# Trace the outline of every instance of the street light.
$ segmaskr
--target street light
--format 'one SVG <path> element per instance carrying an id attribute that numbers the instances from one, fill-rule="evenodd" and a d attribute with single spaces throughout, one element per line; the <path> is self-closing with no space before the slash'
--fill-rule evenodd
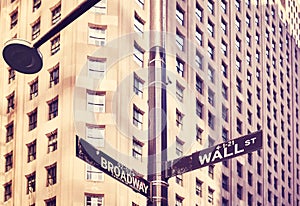
<path id="1" fill-rule="evenodd" d="M 102 0 L 85 0 L 63 19 L 59 22 L 53 27 L 36 42 L 31 47 L 31 43 L 27 41 L 19 39 L 14 39 L 7 41 L 2 54 L 4 59 L 9 66 L 13 69 L 21 73 L 28 74 L 33 74 L 39 72 L 42 68 L 43 64 L 42 55 L 39 51 L 38 48 L 47 41 L 71 23 L 97 3 Z"/>

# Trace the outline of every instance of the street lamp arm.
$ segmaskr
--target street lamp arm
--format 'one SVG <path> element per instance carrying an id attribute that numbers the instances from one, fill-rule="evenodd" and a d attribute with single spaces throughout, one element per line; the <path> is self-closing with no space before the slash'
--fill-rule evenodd
<path id="1" fill-rule="evenodd" d="M 60 21 L 45 34 L 36 42 L 33 45 L 34 48 L 38 48 L 47 41 L 62 30 L 72 22 L 88 10 L 98 2 L 102 1 L 100 0 L 86 0 L 79 5 L 70 13 L 64 18 Z"/>

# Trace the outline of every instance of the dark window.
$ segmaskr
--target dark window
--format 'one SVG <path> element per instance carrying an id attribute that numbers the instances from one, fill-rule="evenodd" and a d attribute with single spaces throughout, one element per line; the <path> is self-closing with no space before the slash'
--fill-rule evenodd
<path id="1" fill-rule="evenodd" d="M 36 176 L 35 172 L 26 176 L 27 178 L 27 194 L 34 192 L 35 192 L 36 188 Z"/>
<path id="2" fill-rule="evenodd" d="M 47 133 L 48 141 L 48 153 L 55 151 L 57 148 L 57 130 L 56 130 L 52 132 L 48 134 Z"/>
<path id="3" fill-rule="evenodd" d="M 5 201 L 9 200 L 12 196 L 12 182 L 8 182 L 10 183 L 6 183 L 4 186 L 4 201 Z"/>
<path id="4" fill-rule="evenodd" d="M 37 10 L 41 5 L 41 0 L 33 0 L 33 12 Z"/>
<path id="5" fill-rule="evenodd" d="M 244 176 L 242 174 L 242 164 L 238 162 L 237 163 L 237 172 L 239 177 L 240 177 Z"/>
<path id="6" fill-rule="evenodd" d="M 55 37 L 51 40 L 51 55 L 53 55 L 57 53 L 60 49 L 60 35 L 59 35 Z"/>
<path id="7" fill-rule="evenodd" d="M 202 186 L 203 182 L 197 179 L 196 180 L 196 195 L 202 197 Z"/>
<path id="8" fill-rule="evenodd" d="M 56 206 L 56 197 L 52 198 L 47 200 L 45 200 L 46 206 Z"/>
<path id="9" fill-rule="evenodd" d="M 56 65 L 53 70 L 50 71 L 50 88 L 59 83 L 59 65 Z"/>
<path id="10" fill-rule="evenodd" d="M 28 114 L 29 120 L 29 131 L 30 131 L 37 127 L 37 108 Z"/>
<path id="11" fill-rule="evenodd" d="M 15 70 L 10 68 L 8 71 L 9 75 L 8 78 L 8 82 L 9 84 L 13 81 L 15 80 Z"/>
<path id="12" fill-rule="evenodd" d="M 14 101 L 14 92 L 10 94 L 7 98 L 7 103 L 8 101 L 7 108 L 7 113 L 9 113 L 14 110 L 15 106 Z"/>
<path id="13" fill-rule="evenodd" d="M 49 101 L 48 103 L 49 109 L 49 115 L 48 119 L 50 120 L 54 118 L 58 115 L 58 99 L 57 97 L 55 98 L 54 99 Z"/>
<path id="14" fill-rule="evenodd" d="M 46 186 L 52 185 L 56 184 L 56 162 L 55 164 L 50 166 L 46 168 L 47 172 L 47 182 Z"/>
<path id="15" fill-rule="evenodd" d="M 14 28 L 17 24 L 18 22 L 18 11 L 17 10 L 15 11 L 10 15 L 11 21 L 10 25 L 10 29 Z"/>
<path id="16" fill-rule="evenodd" d="M 209 165 L 208 172 L 209 175 L 213 180 L 214 176 L 214 165 Z"/>
<path id="17" fill-rule="evenodd" d="M 9 123 L 6 127 L 6 142 L 8 142 L 12 140 L 14 136 L 14 122 Z"/>
<path id="18" fill-rule="evenodd" d="M 38 96 L 38 79 L 35 79 L 30 85 L 30 100 L 37 96 Z"/>
<path id="19" fill-rule="evenodd" d="M 10 171 L 8 170 L 12 169 L 13 165 L 13 153 L 11 152 L 5 155 L 5 172 Z"/>
<path id="20" fill-rule="evenodd" d="M 36 39 L 40 34 L 40 19 L 38 19 L 38 20 L 32 27 L 32 40 Z"/>
<path id="21" fill-rule="evenodd" d="M 227 192 L 228 190 L 228 181 L 229 183 L 228 179 L 229 180 L 228 176 L 227 176 L 223 174 L 222 175 L 222 188 L 226 190 Z"/>
<path id="22" fill-rule="evenodd" d="M 242 198 L 243 194 L 243 187 L 241 185 L 237 184 L 237 196 L 239 199 L 243 199 L 243 196 Z"/>
<path id="23" fill-rule="evenodd" d="M 203 94 L 203 81 L 197 74 L 196 79 L 196 90 L 201 94 Z"/>
<path id="24" fill-rule="evenodd" d="M 30 162 L 36 159 L 36 140 L 34 140 L 34 141 L 30 143 L 27 145 L 28 149 L 28 162 Z"/>
<path id="25" fill-rule="evenodd" d="M 61 18 L 61 5 L 59 5 L 53 9 L 52 12 L 52 24 L 54 24 L 58 22 Z"/>

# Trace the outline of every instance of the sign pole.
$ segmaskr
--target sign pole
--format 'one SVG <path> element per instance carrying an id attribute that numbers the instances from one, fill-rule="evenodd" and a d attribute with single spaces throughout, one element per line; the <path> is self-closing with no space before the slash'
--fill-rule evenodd
<path id="1" fill-rule="evenodd" d="M 150 44 L 151 46 L 149 59 L 148 80 L 149 84 L 148 89 L 149 121 L 148 122 L 148 179 L 151 188 L 150 197 L 147 202 L 148 206 L 168 206 L 168 185 L 165 172 L 166 172 L 165 163 L 167 160 L 167 114 L 166 79 L 165 52 L 164 45 L 165 17 L 165 0 L 150 1 Z"/>

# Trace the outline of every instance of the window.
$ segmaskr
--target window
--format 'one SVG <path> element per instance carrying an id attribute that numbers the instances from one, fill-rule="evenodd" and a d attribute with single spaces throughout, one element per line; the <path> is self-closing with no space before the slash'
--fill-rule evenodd
<path id="1" fill-rule="evenodd" d="M 222 174 L 222 188 L 226 190 L 227 191 L 228 191 L 229 185 L 229 180 L 228 176 L 227 176 L 224 174 Z"/>
<path id="2" fill-rule="evenodd" d="M 59 4 L 59 5 L 55 7 L 52 11 L 52 25 L 56 24 L 61 18 L 61 4 Z"/>
<path id="3" fill-rule="evenodd" d="M 203 8 L 201 8 L 201 7 L 196 1 L 196 9 L 195 14 L 196 12 L 196 17 L 198 20 L 198 21 L 202 22 L 203 20 Z"/>
<path id="4" fill-rule="evenodd" d="M 60 49 L 60 35 L 58 35 L 51 40 L 51 55 L 53 55 L 57 53 Z"/>
<path id="5" fill-rule="evenodd" d="M 241 185 L 237 184 L 237 196 L 239 199 L 243 199 L 243 195 L 242 197 L 243 193 L 243 187 Z"/>
<path id="6" fill-rule="evenodd" d="M 28 144 L 27 145 L 28 151 L 28 155 L 27 162 L 30 162 L 36 159 L 36 140 L 34 140 L 34 141 Z"/>
<path id="7" fill-rule="evenodd" d="M 214 69 L 212 67 L 208 66 L 208 72 L 207 70 L 208 74 L 208 78 L 210 81 L 210 82 L 214 83 Z"/>
<path id="8" fill-rule="evenodd" d="M 196 113 L 198 117 L 202 119 L 203 117 L 203 105 L 197 98 L 196 101 Z"/>
<path id="9" fill-rule="evenodd" d="M 7 113 L 9 113 L 14 110 L 15 106 L 14 93 L 15 92 L 11 93 L 9 96 L 5 97 L 7 98 Z"/>
<path id="10" fill-rule="evenodd" d="M 87 110 L 91 112 L 101 112 L 101 113 L 105 112 L 105 92 L 101 92 L 97 91 L 87 90 Z"/>
<path id="11" fill-rule="evenodd" d="M 202 69 L 203 64 L 202 66 L 203 58 L 203 56 L 197 51 L 196 50 L 196 55 L 195 59 L 196 65 L 198 68 L 202 70 L 203 68 Z"/>
<path id="12" fill-rule="evenodd" d="M 197 43 L 200 45 L 198 46 L 203 46 L 203 37 L 202 39 L 203 33 L 202 32 L 198 27 L 197 25 L 196 28 L 196 37 L 195 35 Z"/>
<path id="13" fill-rule="evenodd" d="M 183 155 L 183 146 L 184 142 L 177 137 L 176 138 L 176 154 L 179 158 L 180 157 Z"/>
<path id="14" fill-rule="evenodd" d="M 53 152 L 56 150 L 57 150 L 57 129 L 51 132 L 46 135 L 48 139 L 48 153 Z"/>
<path id="15" fill-rule="evenodd" d="M 215 97 L 215 94 L 209 87 L 208 92 L 208 99 L 209 105 L 210 103 L 213 107 L 214 105 L 215 99 L 214 101 Z"/>
<path id="16" fill-rule="evenodd" d="M 227 23 L 222 17 L 221 22 L 221 28 L 223 32 L 224 35 L 227 35 Z"/>
<path id="17" fill-rule="evenodd" d="M 248 183 L 251 187 L 253 183 L 253 174 L 252 173 L 248 171 Z"/>
<path id="18" fill-rule="evenodd" d="M 134 18 L 134 30 L 137 34 L 142 35 L 143 35 L 144 31 L 144 22 L 141 18 L 141 17 L 138 16 L 137 13 L 135 13 Z"/>
<path id="19" fill-rule="evenodd" d="M 184 24 L 184 12 L 182 8 L 177 4 L 176 7 L 176 19 L 179 24 L 183 26 Z"/>
<path id="20" fill-rule="evenodd" d="M 10 29 L 14 28 L 17 24 L 18 22 L 18 9 L 17 9 L 11 13 L 10 16 L 11 21 L 10 25 Z"/>
<path id="21" fill-rule="evenodd" d="M 252 194 L 248 192 L 248 196 L 247 194 L 248 198 L 248 206 L 252 206 L 253 202 L 253 195 Z"/>
<path id="22" fill-rule="evenodd" d="M 29 84 L 30 88 L 30 100 L 34 99 L 33 98 L 38 96 L 38 78 L 37 78 L 34 80 Z"/>
<path id="23" fill-rule="evenodd" d="M 236 87 L 237 89 L 241 94 L 242 90 L 242 80 L 237 77 L 236 80 Z"/>
<path id="24" fill-rule="evenodd" d="M 237 71 L 241 72 L 241 61 L 237 56 L 236 58 L 236 67 Z"/>
<path id="25" fill-rule="evenodd" d="M 213 60 L 214 58 L 214 49 L 215 49 L 213 45 L 209 42 L 208 43 L 208 49 L 207 47 L 208 51 L 207 49 L 209 57 Z"/>
<path id="26" fill-rule="evenodd" d="M 105 26 L 93 25 L 89 25 L 88 34 L 88 44 L 90 44 L 98 46 L 104 46 L 106 42 L 106 31 L 107 27 Z"/>
<path id="27" fill-rule="evenodd" d="M 7 172 L 12 169 L 13 165 L 13 152 L 11 152 L 9 153 L 4 156 L 5 158 L 5 172 Z"/>
<path id="28" fill-rule="evenodd" d="M 213 196 L 214 190 L 209 187 L 208 190 L 208 202 L 213 205 Z"/>
<path id="29" fill-rule="evenodd" d="M 183 186 L 183 176 L 181 175 L 176 175 L 176 183 L 181 186 Z"/>
<path id="30" fill-rule="evenodd" d="M 208 126 L 212 129 L 214 129 L 214 125 L 215 123 L 214 124 L 215 116 L 210 112 L 208 112 Z"/>
<path id="31" fill-rule="evenodd" d="M 241 21 L 237 16 L 236 19 L 235 24 L 237 31 L 241 31 Z"/>
<path id="32" fill-rule="evenodd" d="M 200 143 L 201 145 L 202 143 L 202 135 L 203 131 L 200 127 L 196 125 L 196 141 Z"/>
<path id="33" fill-rule="evenodd" d="M 95 4 L 91 9 L 91 11 L 97 13 L 102 14 L 106 14 L 107 12 L 107 0 L 101 0 L 101 1 Z"/>
<path id="34" fill-rule="evenodd" d="M 49 70 L 50 76 L 50 88 L 59 83 L 59 64 L 57 64 L 50 72 Z"/>
<path id="35" fill-rule="evenodd" d="M 100 58 L 88 57 L 87 68 L 88 66 L 88 76 L 91 78 L 95 78 L 100 79 L 104 78 L 104 77 L 106 70 L 107 62 L 106 64 L 106 59 Z"/>
<path id="36" fill-rule="evenodd" d="M 29 123 L 29 131 L 30 131 L 37 127 L 37 108 L 32 111 L 33 112 L 28 113 Z"/>
<path id="37" fill-rule="evenodd" d="M 224 77 L 227 78 L 228 76 L 228 66 L 226 65 L 227 64 L 222 61 L 221 70 Z"/>
<path id="38" fill-rule="evenodd" d="M 87 180 L 96 181 L 103 181 L 104 179 L 104 173 L 102 172 L 98 169 L 91 165 L 87 163 L 86 164 L 86 178 Z"/>
<path id="39" fill-rule="evenodd" d="M 223 197 L 222 198 L 222 206 L 229 206 L 229 200 Z"/>
<path id="40" fill-rule="evenodd" d="M 142 160 L 142 148 L 144 144 L 138 140 L 134 138 L 133 137 L 133 142 L 132 155 L 133 157 L 139 160 Z"/>
<path id="41" fill-rule="evenodd" d="M 33 0 L 33 12 L 37 10 L 41 5 L 41 0 Z"/>
<path id="42" fill-rule="evenodd" d="M 203 81 L 197 74 L 196 76 L 196 90 L 201 94 L 203 94 Z"/>
<path id="43" fill-rule="evenodd" d="M 40 19 L 38 19 L 32 26 L 32 40 L 36 39 L 40 34 Z"/>
<path id="44" fill-rule="evenodd" d="M 56 117 L 57 115 L 58 117 L 58 97 L 55 97 L 55 98 L 47 102 L 49 107 L 49 113 L 48 120 L 50 120 Z"/>
<path id="45" fill-rule="evenodd" d="M 34 171 L 34 173 L 27 175 L 26 174 L 27 182 L 27 190 L 26 194 L 33 193 L 31 192 L 35 192 L 36 188 L 36 174 Z"/>
<path id="46" fill-rule="evenodd" d="M 248 28 L 251 28 L 251 18 L 247 13 L 246 15 L 246 24 Z"/>
<path id="47" fill-rule="evenodd" d="M 4 201 L 9 201 L 7 200 L 11 199 L 12 195 L 12 181 L 9 181 L 11 182 L 5 184 L 4 187 Z"/>
<path id="48" fill-rule="evenodd" d="M 176 34 L 176 44 L 178 48 L 182 51 L 184 50 L 184 37 L 177 29 Z"/>
<path id="49" fill-rule="evenodd" d="M 137 107 L 138 106 L 133 105 L 133 125 L 134 125 L 139 129 L 141 130 L 143 125 L 143 116 L 144 112 Z"/>
<path id="50" fill-rule="evenodd" d="M 144 6 L 144 0 L 135 0 L 135 1 L 143 10 Z"/>
<path id="51" fill-rule="evenodd" d="M 209 19 L 208 18 L 208 23 L 207 27 L 209 35 L 212 37 L 214 37 L 214 26 L 213 22 Z"/>
<path id="52" fill-rule="evenodd" d="M 51 198 L 46 200 L 45 201 L 46 206 L 56 206 L 56 197 Z"/>
<path id="53" fill-rule="evenodd" d="M 88 142 L 96 148 L 99 148 L 104 147 L 105 139 L 105 126 L 96 125 L 92 125 L 88 124 L 87 126 L 86 124 L 86 138 Z"/>
<path id="54" fill-rule="evenodd" d="M 214 4 L 213 0 L 208 0 L 207 6 L 209 11 L 213 16 L 214 14 Z"/>
<path id="55" fill-rule="evenodd" d="M 236 38 L 236 49 L 239 51 L 241 51 L 241 41 L 237 36 Z"/>
<path id="56" fill-rule="evenodd" d="M 138 67 L 143 67 L 144 59 L 144 51 L 140 46 L 135 43 L 134 45 L 134 49 L 133 58 L 135 62 L 140 66 Z"/>
<path id="57" fill-rule="evenodd" d="M 56 184 L 57 178 L 57 168 L 56 163 L 50 166 L 46 167 L 47 173 L 47 182 L 46 186 L 50 186 Z"/>
<path id="58" fill-rule="evenodd" d="M 258 195 L 262 195 L 262 183 L 258 182 L 257 183 L 257 191 Z"/>
<path id="59" fill-rule="evenodd" d="M 102 195 L 94 194 L 86 194 L 85 197 L 85 206 L 103 206 L 104 204 L 104 195 L 100 194 Z"/>
<path id="60" fill-rule="evenodd" d="M 176 58 L 176 64 L 177 62 L 176 67 L 177 73 L 182 77 L 184 77 L 184 62 L 178 58 Z"/>
<path id="61" fill-rule="evenodd" d="M 239 177 L 240 177 L 244 176 L 242 174 L 242 167 L 243 167 L 241 163 L 237 161 L 237 173 Z"/>
<path id="62" fill-rule="evenodd" d="M 228 108 L 226 107 L 222 104 L 222 116 L 223 120 L 227 122 L 228 120 Z"/>
<path id="63" fill-rule="evenodd" d="M 235 0 L 235 6 L 237 10 L 237 11 L 241 12 L 241 9 L 240 0 Z"/>
<path id="64" fill-rule="evenodd" d="M 176 199 L 175 206 L 183 206 L 183 198 L 176 194 Z"/>
<path id="65" fill-rule="evenodd" d="M 7 125 L 6 126 L 6 142 L 7 142 L 11 141 L 14 137 L 14 122 L 12 122 Z"/>
<path id="66" fill-rule="evenodd" d="M 223 82 L 222 85 L 222 94 L 223 98 L 227 100 L 228 98 L 228 88 Z"/>
<path id="67" fill-rule="evenodd" d="M 209 165 L 208 169 L 208 173 L 209 177 L 211 177 L 213 180 L 214 176 L 214 165 Z"/>
<path id="68" fill-rule="evenodd" d="M 15 70 L 11 68 L 10 67 L 8 71 L 9 75 L 8 78 L 8 82 L 9 84 L 13 81 L 15 80 Z"/>
<path id="69" fill-rule="evenodd" d="M 134 83 L 133 90 L 135 94 L 142 98 L 143 96 L 143 89 L 144 81 L 135 74 L 134 75 Z"/>
<path id="70" fill-rule="evenodd" d="M 253 156 L 252 153 L 248 153 L 248 158 L 247 158 L 249 165 L 252 165 Z"/>
<path id="71" fill-rule="evenodd" d="M 227 2 L 225 0 L 221 0 L 221 10 L 225 15 L 227 12 Z"/>
<path id="72" fill-rule="evenodd" d="M 248 109 L 247 114 L 247 120 L 250 125 L 252 124 L 252 114 Z"/>
<path id="73" fill-rule="evenodd" d="M 228 139 L 228 130 L 223 127 L 222 128 L 222 137 L 223 141 L 227 141 Z"/>
<path id="74" fill-rule="evenodd" d="M 251 66 L 251 54 L 247 52 L 246 57 L 246 61 L 248 66 Z"/>
<path id="75" fill-rule="evenodd" d="M 249 105 L 252 105 L 252 94 L 248 89 L 247 91 L 247 101 Z"/>
<path id="76" fill-rule="evenodd" d="M 227 57 L 227 45 L 225 41 L 223 40 L 222 39 L 221 46 L 221 50 L 225 57 L 226 55 Z"/>
<path id="77" fill-rule="evenodd" d="M 200 197 L 202 197 L 202 186 L 203 182 L 198 179 L 196 179 L 196 195 Z"/>

